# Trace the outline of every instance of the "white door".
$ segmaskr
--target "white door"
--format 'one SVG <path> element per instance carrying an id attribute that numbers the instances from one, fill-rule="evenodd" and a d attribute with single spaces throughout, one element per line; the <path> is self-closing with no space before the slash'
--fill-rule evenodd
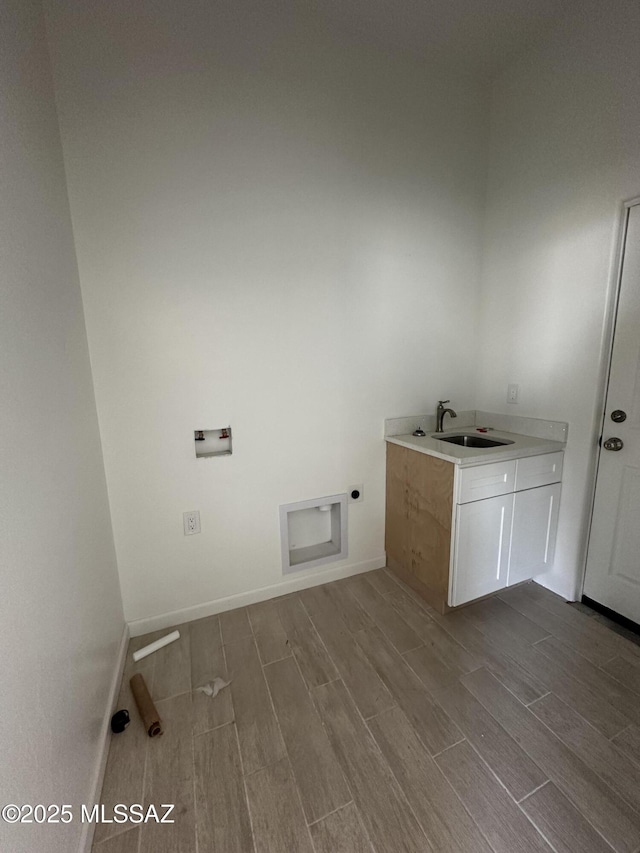
<path id="1" fill-rule="evenodd" d="M 584 588 L 584 595 L 640 624 L 640 203 L 628 209 L 627 229 L 621 268 L 620 291 L 600 453 L 595 500 Z"/>
<path id="2" fill-rule="evenodd" d="M 513 504 L 513 493 L 460 505 L 457 506 L 455 547 L 450 606 L 456 606 L 506 587 Z"/>
<path id="3" fill-rule="evenodd" d="M 524 490 L 515 494 L 509 565 L 507 585 L 511 586 L 529 579 L 548 570 L 553 564 L 558 517 L 559 502 L 561 487 L 560 482 L 550 485 Z"/>

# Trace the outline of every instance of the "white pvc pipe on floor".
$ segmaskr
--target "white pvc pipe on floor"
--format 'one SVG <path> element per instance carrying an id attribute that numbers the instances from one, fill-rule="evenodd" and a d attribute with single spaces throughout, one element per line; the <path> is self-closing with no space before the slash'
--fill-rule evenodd
<path id="1" fill-rule="evenodd" d="M 155 652 L 180 638 L 180 634 L 177 630 L 169 634 L 138 650 L 133 653 L 133 659 L 136 662 Z"/>

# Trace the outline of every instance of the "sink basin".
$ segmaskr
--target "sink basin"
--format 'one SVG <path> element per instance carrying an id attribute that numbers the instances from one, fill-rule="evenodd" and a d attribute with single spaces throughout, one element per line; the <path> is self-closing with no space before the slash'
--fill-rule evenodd
<path id="1" fill-rule="evenodd" d="M 480 448 L 488 448 L 512 444 L 515 442 L 509 440 L 488 438 L 474 434 L 463 434 L 453 435 L 433 434 L 432 438 L 465 447 Z"/>

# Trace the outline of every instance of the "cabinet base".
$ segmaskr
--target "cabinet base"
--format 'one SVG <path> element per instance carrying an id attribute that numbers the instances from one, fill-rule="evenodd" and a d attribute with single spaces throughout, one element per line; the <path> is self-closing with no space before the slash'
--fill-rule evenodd
<path id="1" fill-rule="evenodd" d="M 401 580 L 410 587 L 434 609 L 441 614 L 445 614 L 455 609 L 450 607 L 440 591 L 430 588 L 409 571 L 388 557 L 387 563 L 387 567 Z"/>
<path id="2" fill-rule="evenodd" d="M 387 563 L 387 568 L 408 586 L 416 592 L 429 606 L 442 615 L 462 610 L 466 607 L 498 595 L 505 590 L 498 590 L 455 607 L 451 607 L 438 591 L 432 589 L 427 586 L 406 569 L 388 558 Z M 528 579 L 513 585 L 508 589 L 514 589 L 532 582 Z"/>

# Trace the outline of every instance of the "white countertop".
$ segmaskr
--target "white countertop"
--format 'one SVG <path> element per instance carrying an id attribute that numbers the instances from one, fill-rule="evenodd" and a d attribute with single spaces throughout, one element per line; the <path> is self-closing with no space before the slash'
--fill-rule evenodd
<path id="1" fill-rule="evenodd" d="M 503 461 L 565 450 L 565 443 L 518 434 L 493 430 L 482 432 L 473 426 L 446 430 L 441 435 L 472 434 L 489 439 L 505 439 L 514 443 L 490 448 L 477 448 L 461 446 L 433 438 L 430 433 L 423 437 L 413 436 L 412 434 L 387 436 L 384 441 L 439 458 L 463 467 L 493 462 Z"/>

